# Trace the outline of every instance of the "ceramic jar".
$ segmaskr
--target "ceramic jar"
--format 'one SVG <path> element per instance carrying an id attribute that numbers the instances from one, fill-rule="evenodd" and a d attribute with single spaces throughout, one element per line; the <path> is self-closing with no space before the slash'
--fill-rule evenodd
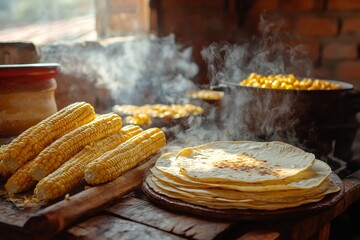
<path id="1" fill-rule="evenodd" d="M 55 98 L 55 90 L 57 86 L 55 78 L 58 73 L 60 68 L 58 64 L 54 63 L 39 63 L 35 64 L 24 64 L 0 65 L 0 137 L 7 137 L 16 136 L 25 130 L 39 122 L 57 111 L 57 108 Z"/>

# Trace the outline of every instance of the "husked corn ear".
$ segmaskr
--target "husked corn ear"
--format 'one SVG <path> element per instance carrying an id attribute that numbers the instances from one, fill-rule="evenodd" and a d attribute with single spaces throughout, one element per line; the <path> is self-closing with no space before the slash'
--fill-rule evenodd
<path id="1" fill-rule="evenodd" d="M 90 184 L 94 185 L 114 180 L 116 178 L 124 172 L 134 167 L 139 163 L 158 151 L 166 144 L 165 134 L 159 128 L 150 128 L 135 136 L 125 142 L 114 149 L 104 154 L 87 165 L 85 171 L 85 180 Z"/>
<path id="2" fill-rule="evenodd" d="M 121 129 L 122 124 L 122 120 L 120 116 L 113 113 L 97 116 L 93 121 L 82 126 L 63 136 L 44 149 L 38 156 L 31 161 L 32 167 L 30 170 L 30 174 L 32 175 L 33 179 L 38 181 L 57 169 L 58 168 L 71 157 L 81 150 L 84 147 L 92 142 L 96 141 L 103 138 L 108 135 Z"/>
<path id="3" fill-rule="evenodd" d="M 10 176 L 10 172 L 8 172 L 5 168 L 4 164 L 2 160 L 0 160 L 0 176 L 5 177 L 3 178 L 8 178 Z"/>
<path id="4" fill-rule="evenodd" d="M 9 195 L 10 196 L 14 195 L 16 193 L 22 192 L 27 190 L 36 185 L 36 181 L 33 180 L 31 175 L 29 174 L 29 170 L 31 167 L 31 161 L 30 161 L 23 166 L 14 173 L 7 181 L 5 185 L 5 189 Z"/>
<path id="5" fill-rule="evenodd" d="M 92 145 L 87 145 L 78 153 L 56 170 L 41 180 L 36 186 L 34 192 L 37 198 L 44 201 L 47 201 L 58 198 L 63 196 L 80 183 L 84 176 L 84 171 L 87 164 L 99 157 L 106 152 L 114 148 L 142 131 L 142 129 L 138 126 L 129 125 L 124 127 L 119 131 L 112 134 L 102 139 L 97 141 Z"/>
<path id="6" fill-rule="evenodd" d="M 31 127 L 25 131 L 12 141 L 11 143 L 0 149 L 0 158 L 4 163 L 4 167 L 6 171 L 12 174 L 13 173 L 27 162 L 35 157 L 46 147 L 51 143 L 65 134 L 77 128 L 78 127 L 91 121 L 95 118 L 95 113 L 93 108 L 90 104 L 83 102 L 77 102 L 66 107 L 55 113 L 34 126 Z"/>

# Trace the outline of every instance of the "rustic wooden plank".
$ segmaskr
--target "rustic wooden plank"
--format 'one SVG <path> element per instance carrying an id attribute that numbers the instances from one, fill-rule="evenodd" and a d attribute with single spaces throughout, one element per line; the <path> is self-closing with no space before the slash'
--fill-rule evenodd
<path id="1" fill-rule="evenodd" d="M 28 208 L 23 209 L 19 209 L 15 207 L 13 203 L 9 202 L 3 197 L 2 197 L 0 201 L 1 202 L 0 207 L 0 224 L 5 225 L 9 225 L 9 226 L 22 228 L 27 220 L 28 220 L 33 211 L 32 209 L 26 209 Z"/>
<path id="2" fill-rule="evenodd" d="M 268 231 L 270 232 L 262 231 L 253 231 L 249 232 L 236 239 L 237 240 L 276 240 L 280 238 L 280 233 L 278 232 L 274 232 Z"/>
<path id="3" fill-rule="evenodd" d="M 25 223 L 24 227 L 25 231 L 32 235 L 37 239 L 47 239 L 64 229 L 76 220 L 80 219 L 82 217 L 91 215 L 113 204 L 124 196 L 132 191 L 142 183 L 144 174 L 155 162 L 159 155 L 155 155 L 139 166 L 130 170 L 111 182 L 102 185 L 96 186 L 71 196 L 69 200 L 64 200 L 54 204 L 39 211 L 32 215 L 29 220 Z"/>
<path id="4" fill-rule="evenodd" d="M 67 230 L 67 233 L 56 237 L 58 239 L 79 239 L 83 240 L 90 239 L 134 239 L 151 240 L 155 239 L 168 240 L 179 240 L 183 238 L 177 236 L 151 227 L 134 222 L 118 218 L 114 216 L 108 215 L 101 215 L 92 218 L 73 227 Z"/>
<path id="5" fill-rule="evenodd" d="M 166 211 L 144 200 L 133 197 L 127 197 L 117 204 L 105 210 L 116 215 L 160 229 L 164 231 L 173 233 L 177 235 L 184 236 L 188 238 L 199 239 L 213 239 L 227 229 L 231 223 L 227 222 L 213 221 L 209 221 L 202 219 L 192 217 L 178 213 L 178 214 Z"/>
<path id="6" fill-rule="evenodd" d="M 345 189 L 345 195 L 336 205 L 329 209 L 321 213 L 301 220 L 295 223 L 290 229 L 291 233 L 291 239 L 295 240 L 307 239 L 315 234 L 327 224 L 332 220 L 342 214 L 352 204 L 360 199 L 360 170 L 359 170 L 343 180 L 343 184 Z"/>

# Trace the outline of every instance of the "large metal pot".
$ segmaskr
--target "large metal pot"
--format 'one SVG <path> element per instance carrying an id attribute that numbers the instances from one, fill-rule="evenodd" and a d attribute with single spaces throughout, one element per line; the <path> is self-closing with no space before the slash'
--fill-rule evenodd
<path id="1" fill-rule="evenodd" d="M 343 89 L 335 90 L 292 90 L 272 89 L 249 87 L 241 86 L 237 83 L 222 81 L 214 89 L 219 89 L 225 92 L 222 108 L 223 112 L 221 121 L 229 132 L 230 138 L 235 139 L 239 139 L 262 140 L 266 141 L 279 140 L 293 144 L 309 151 L 313 152 L 319 157 L 331 151 L 334 139 L 340 136 L 341 132 L 349 131 L 352 136 L 347 136 L 349 139 L 355 136 L 356 131 L 354 131 L 358 126 L 355 116 L 356 112 L 360 109 L 357 103 L 359 95 L 354 92 L 351 84 L 338 81 L 329 81 L 341 85 Z M 347 148 L 351 148 L 351 143 L 347 142 Z"/>

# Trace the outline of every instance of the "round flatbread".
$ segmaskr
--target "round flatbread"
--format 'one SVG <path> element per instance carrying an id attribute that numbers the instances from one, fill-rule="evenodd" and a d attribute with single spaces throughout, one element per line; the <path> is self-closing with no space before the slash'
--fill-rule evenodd
<path id="1" fill-rule="evenodd" d="M 207 197 L 212 198 L 221 199 L 226 202 L 236 202 L 240 201 L 244 202 L 251 202 L 253 201 L 258 202 L 287 203 L 292 202 L 305 201 L 311 198 L 317 198 L 325 195 L 329 193 L 329 190 L 333 190 L 333 188 L 330 188 L 331 184 L 331 180 L 327 179 L 319 186 L 310 190 L 308 189 L 304 190 L 300 189 L 293 190 L 279 191 L 257 192 L 246 192 L 228 189 L 216 188 L 202 188 L 195 186 L 186 186 L 174 184 L 168 182 L 158 178 L 154 175 L 152 175 L 152 181 L 164 189 L 170 191 L 189 197 Z"/>
<path id="2" fill-rule="evenodd" d="M 331 172 L 331 168 L 325 163 L 319 160 L 315 160 L 313 164 L 308 169 L 288 178 L 275 181 L 255 183 L 220 182 L 213 182 L 209 183 L 202 181 L 197 181 L 193 178 L 190 178 L 182 173 L 180 168 L 177 163 L 176 158 L 177 153 L 165 153 L 156 162 L 155 166 L 150 171 L 158 178 L 165 181 L 182 186 L 192 186 L 206 188 L 216 187 L 241 191 L 259 192 L 284 190 L 299 189 L 311 189 L 318 186 L 328 177 Z"/>
<path id="3" fill-rule="evenodd" d="M 220 209 L 244 209 L 267 210 L 273 210 L 299 206 L 307 203 L 316 202 L 320 201 L 326 195 L 321 195 L 316 197 L 304 199 L 305 200 L 290 202 L 277 202 L 257 201 L 250 199 L 246 199 L 234 201 L 230 201 L 224 200 L 221 196 L 217 197 L 213 197 L 203 196 L 197 194 L 185 193 L 175 190 L 171 188 L 164 188 L 159 184 L 153 181 L 153 180 L 150 174 L 145 180 L 149 187 L 153 189 L 156 192 L 171 198 L 179 199 L 185 202 L 192 204 L 204 206 L 209 208 Z M 338 191 L 337 185 L 330 180 L 330 185 L 326 194 Z"/>
<path id="4" fill-rule="evenodd" d="M 176 161 L 182 172 L 189 177 L 204 182 L 228 182 L 251 183 L 258 183 L 268 181 L 274 181 L 288 178 L 297 174 L 309 168 L 313 163 L 315 159 L 314 154 L 308 153 L 294 146 L 280 142 L 262 142 L 240 141 L 220 141 L 210 143 L 195 147 L 185 148 L 178 153 L 176 157 Z"/>

